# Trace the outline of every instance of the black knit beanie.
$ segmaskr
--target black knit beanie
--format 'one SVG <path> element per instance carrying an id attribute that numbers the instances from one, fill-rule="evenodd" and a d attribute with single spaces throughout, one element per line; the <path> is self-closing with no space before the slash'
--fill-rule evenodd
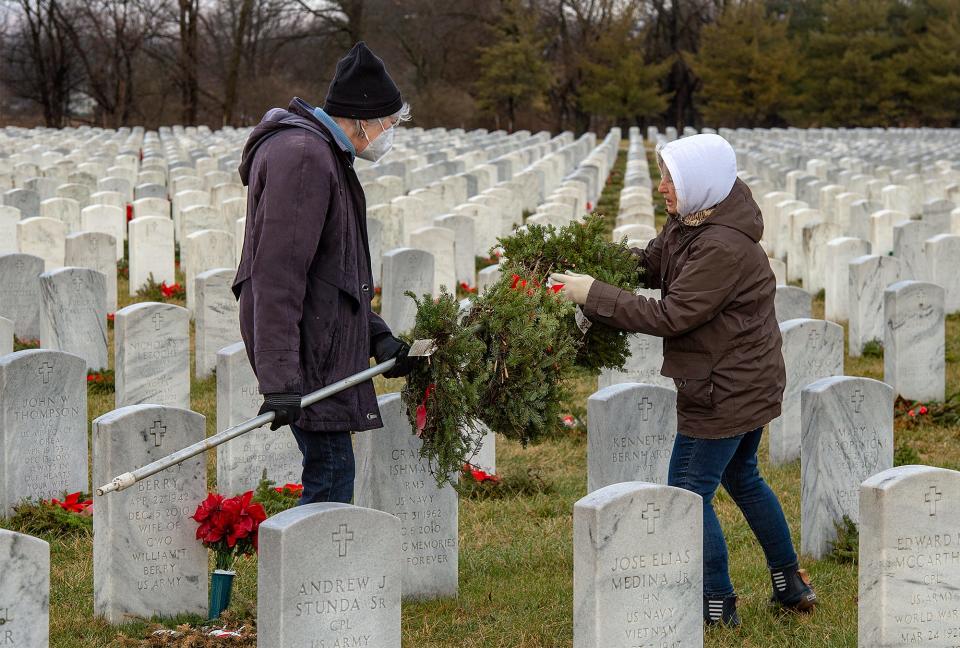
<path id="1" fill-rule="evenodd" d="M 329 87 L 323 110 L 329 115 L 357 119 L 375 119 L 389 116 L 398 112 L 403 104 L 400 91 L 387 72 L 382 60 L 377 57 L 362 40 L 356 44 L 345 57 L 338 62 L 335 75 Z"/>

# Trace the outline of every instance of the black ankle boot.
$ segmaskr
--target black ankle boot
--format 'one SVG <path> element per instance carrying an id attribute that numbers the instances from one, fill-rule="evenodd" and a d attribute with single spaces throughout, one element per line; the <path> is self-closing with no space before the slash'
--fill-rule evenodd
<path id="1" fill-rule="evenodd" d="M 773 593 L 771 597 L 771 603 L 793 611 L 806 612 L 811 612 L 818 602 L 816 594 L 810 585 L 810 578 L 806 571 L 795 564 L 782 569 L 771 570 L 771 577 L 773 588 Z"/>
<path id="2" fill-rule="evenodd" d="M 721 624 L 732 627 L 737 627 L 741 623 L 736 606 L 737 598 L 735 594 L 724 597 L 703 597 L 703 611 L 705 623 L 709 625 Z"/>

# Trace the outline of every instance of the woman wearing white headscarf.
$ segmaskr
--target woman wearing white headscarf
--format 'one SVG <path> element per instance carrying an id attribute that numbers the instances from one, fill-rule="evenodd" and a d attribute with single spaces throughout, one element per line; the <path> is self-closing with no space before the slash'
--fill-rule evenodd
<path id="1" fill-rule="evenodd" d="M 709 623 L 737 625 L 736 596 L 729 576 L 727 546 L 711 501 L 721 483 L 739 507 L 764 550 L 771 577 L 774 603 L 798 611 L 811 611 L 817 600 L 805 571 L 801 570 L 779 500 L 759 474 L 756 455 L 764 425 L 780 415 L 785 376 L 779 328 L 774 312 L 775 278 L 759 241 L 763 231 L 762 215 L 746 184 L 737 178 L 735 152 L 719 135 L 703 134 L 677 140 L 657 149 L 662 178 L 658 189 L 664 196 L 669 217 L 662 231 L 644 250 L 634 249 L 646 274 L 648 287 L 661 289 L 661 299 L 646 298 L 579 274 L 554 274 L 551 279 L 565 285 L 563 293 L 580 306 L 588 318 L 620 329 L 664 338 L 664 362 L 660 373 L 673 378 L 677 387 L 678 430 L 669 468 L 669 484 L 699 493 L 703 499 L 704 562 L 704 619 Z"/>

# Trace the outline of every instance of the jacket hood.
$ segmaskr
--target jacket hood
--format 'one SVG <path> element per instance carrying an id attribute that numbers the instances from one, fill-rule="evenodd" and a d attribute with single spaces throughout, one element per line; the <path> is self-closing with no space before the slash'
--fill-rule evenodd
<path id="1" fill-rule="evenodd" d="M 246 141 L 238 170 L 243 184 L 248 185 L 249 175 L 255 151 L 263 141 L 277 132 L 292 127 L 300 127 L 315 131 L 320 131 L 327 134 L 329 140 L 333 140 L 328 130 L 313 114 L 313 107 L 298 97 L 294 97 L 287 109 L 279 108 L 273 108 L 267 111 L 261 121 L 253 130 Z"/>
<path id="2" fill-rule="evenodd" d="M 753 198 L 752 193 L 747 184 L 737 177 L 728 195 L 721 203 L 717 205 L 715 211 L 707 218 L 702 227 L 715 226 L 722 226 L 731 228 L 741 232 L 755 242 L 759 242 L 763 234 L 763 224 L 762 215 L 759 207 Z"/>
<path id="3" fill-rule="evenodd" d="M 737 178 L 736 157 L 732 147 L 723 137 L 713 134 L 699 134 L 670 142 L 657 148 L 657 154 L 669 170 L 677 195 L 677 211 L 680 216 L 685 216 L 716 206 L 728 196 Z"/>

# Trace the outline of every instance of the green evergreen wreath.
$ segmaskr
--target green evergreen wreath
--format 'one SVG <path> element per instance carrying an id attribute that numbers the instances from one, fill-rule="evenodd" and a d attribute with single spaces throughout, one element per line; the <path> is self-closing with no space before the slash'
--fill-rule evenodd
<path id="1" fill-rule="evenodd" d="M 437 350 L 408 376 L 402 397 L 415 433 L 423 439 L 422 454 L 440 484 L 460 471 L 466 459 L 476 454 L 483 435 L 476 421 L 483 421 L 490 429 L 526 445 L 560 429 L 565 379 L 570 377 L 577 365 L 597 374 L 602 368 L 622 368 L 628 354 L 627 334 L 595 323 L 584 333 L 575 322 L 575 307 L 545 281 L 551 272 L 574 270 L 631 291 L 638 287 L 640 278 L 637 261 L 624 244 L 607 242 L 603 218 L 595 217 L 561 228 L 534 226 L 501 240 L 505 258 L 500 279 L 465 308 L 446 290 L 437 297 L 408 295 L 417 302 L 417 314 L 412 339 L 434 339 Z"/>

